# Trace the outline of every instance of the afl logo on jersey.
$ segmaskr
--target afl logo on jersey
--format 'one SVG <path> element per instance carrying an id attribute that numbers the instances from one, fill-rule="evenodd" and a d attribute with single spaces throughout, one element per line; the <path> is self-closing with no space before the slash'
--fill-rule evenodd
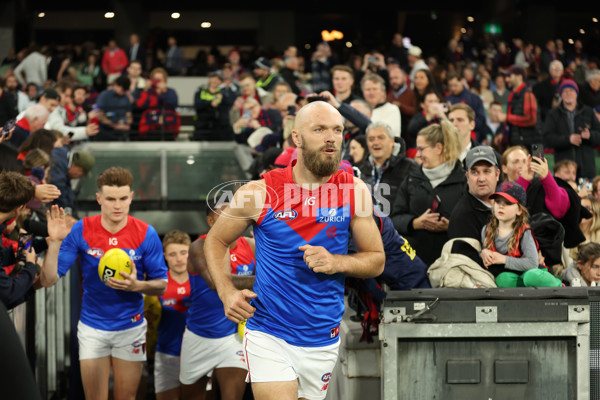
<path id="1" fill-rule="evenodd" d="M 287 209 L 275 213 L 274 218 L 279 220 L 282 221 L 289 221 L 293 220 L 297 217 L 297 213 L 295 210 Z"/>
<path id="2" fill-rule="evenodd" d="M 86 251 L 86 253 L 91 256 L 93 256 L 91 257 L 101 258 L 104 254 L 103 250 L 96 248 L 91 248 Z"/>

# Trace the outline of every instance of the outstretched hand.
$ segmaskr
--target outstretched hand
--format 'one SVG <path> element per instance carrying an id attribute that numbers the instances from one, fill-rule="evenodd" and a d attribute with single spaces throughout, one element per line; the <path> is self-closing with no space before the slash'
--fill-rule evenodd
<path id="1" fill-rule="evenodd" d="M 53 205 L 50 210 L 47 211 L 47 222 L 48 238 L 53 241 L 61 241 L 69 234 L 72 225 L 69 225 L 63 208 L 57 205 Z"/>

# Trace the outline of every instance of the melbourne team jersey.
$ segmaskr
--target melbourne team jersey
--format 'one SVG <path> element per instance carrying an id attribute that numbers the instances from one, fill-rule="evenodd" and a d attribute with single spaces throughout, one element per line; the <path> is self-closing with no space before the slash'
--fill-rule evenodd
<path id="1" fill-rule="evenodd" d="M 165 294 L 159 297 L 162 308 L 161 318 L 158 329 L 157 351 L 176 356 L 180 355 L 182 339 L 185 328 L 187 313 L 190 303 L 191 288 L 189 280 L 183 283 L 179 283 L 173 280 L 169 270 L 168 275 L 168 285 Z"/>
<path id="2" fill-rule="evenodd" d="M 211 289 L 201 275 L 190 273 L 191 299 L 192 299 L 187 318 L 187 328 L 192 332 L 199 336 L 211 338 L 219 338 L 227 336 L 237 331 L 237 324 L 228 319 L 225 315 L 223 305 L 216 291 Z M 232 273 L 236 275 L 251 275 L 255 268 L 254 256 L 251 248 L 245 238 L 238 238 L 236 246 L 230 249 L 231 269 Z M 199 239 L 205 240 L 206 235 L 203 235 Z"/>
<path id="3" fill-rule="evenodd" d="M 138 280 L 167 279 L 167 269 L 164 258 L 160 239 L 153 226 L 128 215 L 127 225 L 118 232 L 113 234 L 101 226 L 101 215 L 83 218 L 74 224 L 69 235 L 62 241 L 58 259 L 58 277 L 64 276 L 79 256 L 83 281 L 83 295 L 80 318 L 81 322 L 93 328 L 111 331 L 127 329 L 141 324 L 143 320 L 143 294 L 114 289 L 102 283 L 98 273 L 98 264 L 104 253 L 112 248 L 120 248 L 126 251 L 136 267 Z"/>
<path id="4" fill-rule="evenodd" d="M 350 222 L 354 212 L 354 189 L 353 176 L 339 169 L 327 183 L 312 191 L 295 185 L 292 175 L 292 164 L 285 169 L 273 170 L 263 175 L 267 189 L 267 199 L 254 231 L 256 246 L 256 278 L 253 290 L 258 296 L 251 303 L 257 308 L 254 316 L 248 319 L 247 328 L 267 333 L 280 338 L 293 345 L 307 347 L 325 346 L 339 341 L 339 326 L 344 310 L 344 274 L 329 275 L 312 271 L 303 259 L 304 252 L 298 248 L 306 244 L 325 247 L 331 254 L 347 254 Z"/>

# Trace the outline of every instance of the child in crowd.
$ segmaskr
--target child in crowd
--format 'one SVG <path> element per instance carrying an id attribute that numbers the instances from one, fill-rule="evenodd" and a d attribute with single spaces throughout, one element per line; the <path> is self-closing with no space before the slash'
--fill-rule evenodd
<path id="1" fill-rule="evenodd" d="M 563 275 L 563 279 L 568 286 L 579 287 L 593 287 L 597 286 L 600 281 L 600 244 L 595 242 L 586 242 L 578 247 L 576 262 L 573 262 L 570 267 L 566 269 Z"/>
<path id="2" fill-rule="evenodd" d="M 493 213 L 490 221 L 482 230 L 482 250 L 481 255 L 484 265 L 496 278 L 497 287 L 539 287 L 562 286 L 562 281 L 555 277 L 544 268 L 540 268 L 537 243 L 528 224 L 528 212 L 525 206 L 526 200 L 526 193 L 522 186 L 514 182 L 508 181 L 502 183 L 490 197 L 494 200 Z"/>

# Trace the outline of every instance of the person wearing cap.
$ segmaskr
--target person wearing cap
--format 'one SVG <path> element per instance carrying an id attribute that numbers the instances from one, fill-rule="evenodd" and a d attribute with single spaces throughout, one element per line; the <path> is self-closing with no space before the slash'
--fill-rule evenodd
<path id="1" fill-rule="evenodd" d="M 52 151 L 52 157 L 54 161 L 50 170 L 50 183 L 55 184 L 62 194 L 53 202 L 68 211 L 66 212 L 76 218 L 77 218 L 77 204 L 71 180 L 79 179 L 89 175 L 95 164 L 95 158 L 91 153 L 81 150 L 70 153 L 68 147 L 65 146 L 61 147 L 55 147 Z"/>
<path id="2" fill-rule="evenodd" d="M 232 106 L 236 96 L 230 89 L 222 86 L 224 79 L 223 74 L 219 71 L 214 71 L 209 76 L 207 85 L 199 88 L 194 95 L 194 106 L 196 113 L 196 120 L 194 134 L 194 140 L 231 140 L 233 134 L 229 118 L 229 112 Z"/>
<path id="3" fill-rule="evenodd" d="M 579 90 L 578 86 L 572 79 L 564 79 L 559 88 L 559 92 L 561 99 L 560 105 L 550 111 L 542 129 L 543 142 L 545 146 L 554 149 L 554 158 L 555 162 L 562 160 L 571 160 L 577 162 L 577 178 L 583 178 L 591 181 L 596 175 L 596 165 L 595 161 L 596 151 L 596 146 L 600 145 L 600 123 L 596 117 L 592 108 L 578 102 Z"/>
<path id="4" fill-rule="evenodd" d="M 503 150 L 508 146 L 521 145 L 529 146 L 534 143 L 541 143 L 541 135 L 537 126 L 538 120 L 538 108 L 536 99 L 526 82 L 526 70 L 518 66 L 513 66 L 504 74 L 508 76 L 508 84 L 512 90 L 507 105 L 507 112 L 499 115 L 500 121 L 504 123 L 503 132 L 497 134 L 494 138 L 494 146 Z"/>
<path id="5" fill-rule="evenodd" d="M 466 154 L 465 161 L 467 184 L 467 189 L 458 202 L 449 219 L 448 234 L 449 239 L 466 237 L 480 240 L 481 230 L 490 220 L 493 203 L 489 196 L 494 193 L 500 179 L 500 173 L 496 150 L 489 146 L 481 145 L 470 149 Z M 453 246 L 452 253 L 462 254 L 469 257 L 483 267 L 482 261 L 476 249 L 464 242 L 456 241 Z"/>
<path id="6" fill-rule="evenodd" d="M 558 89 L 563 79 L 564 73 L 564 64 L 559 60 L 553 60 L 549 66 L 549 74 L 545 79 L 532 85 L 532 91 L 536 98 L 540 112 L 540 118 L 542 122 L 545 121 L 548 112 L 559 104 L 560 100 L 560 96 L 558 92 Z"/>
<path id="7" fill-rule="evenodd" d="M 409 48 L 407 56 L 408 64 L 409 69 L 410 67 L 410 72 L 409 76 L 411 84 L 411 88 L 415 89 L 414 88 L 415 73 L 419 70 L 430 70 L 427 64 L 422 57 L 422 51 L 420 47 L 416 46 L 413 46 Z"/>
<path id="8" fill-rule="evenodd" d="M 270 60 L 265 57 L 259 57 L 252 65 L 254 77 L 256 78 L 256 87 L 258 87 L 271 92 L 277 83 L 283 80 L 279 75 L 272 70 L 271 64 Z"/>
<path id="9" fill-rule="evenodd" d="M 539 268 L 540 264 L 538 253 L 538 245 L 528 224 L 529 214 L 525 205 L 527 197 L 524 188 L 515 182 L 507 181 L 499 185 L 497 190 L 489 196 L 494 201 L 492 219 L 482 228 L 481 235 L 482 248 L 481 257 L 484 265 L 496 278 L 497 287 L 555 287 L 562 286 L 562 280 L 555 277 L 545 268 Z"/>

